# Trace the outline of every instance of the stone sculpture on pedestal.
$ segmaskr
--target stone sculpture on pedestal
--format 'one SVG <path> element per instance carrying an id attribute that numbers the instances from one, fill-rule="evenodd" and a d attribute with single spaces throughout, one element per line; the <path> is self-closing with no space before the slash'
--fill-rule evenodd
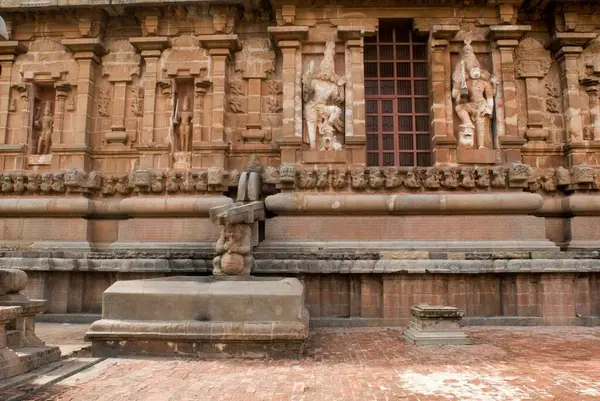
<path id="1" fill-rule="evenodd" d="M 182 152 L 189 152 L 189 143 L 192 131 L 192 112 L 189 111 L 189 102 L 187 96 L 183 99 L 182 110 L 176 118 L 176 124 L 180 125 L 178 126 L 178 135 L 180 150 Z"/>
<path id="2" fill-rule="evenodd" d="M 313 71 L 313 61 L 309 65 L 308 70 L 304 73 L 302 80 L 304 107 L 304 116 L 307 126 L 310 150 L 317 150 L 317 140 L 319 140 L 319 150 L 341 150 L 342 146 L 338 139 L 336 134 L 343 134 L 344 123 L 342 118 L 345 95 L 345 78 L 335 73 L 334 66 L 335 42 L 326 42 L 324 57 L 317 72 Z"/>
<path id="3" fill-rule="evenodd" d="M 488 71 L 481 69 L 480 65 L 470 44 L 470 40 L 466 39 L 460 55 L 461 59 L 453 73 L 452 98 L 455 104 L 455 111 L 461 121 L 459 132 L 459 147 L 472 148 L 487 148 L 486 144 L 491 144 L 490 119 L 493 113 L 494 99 L 496 88 L 496 80 Z"/>
<path id="4" fill-rule="evenodd" d="M 34 123 L 34 127 L 39 130 L 39 134 L 37 142 L 36 154 L 42 155 L 50 153 L 51 139 L 53 128 L 54 123 L 52 113 L 52 102 L 48 101 L 50 102 L 46 102 L 44 109 L 43 116 L 37 117 Z"/>

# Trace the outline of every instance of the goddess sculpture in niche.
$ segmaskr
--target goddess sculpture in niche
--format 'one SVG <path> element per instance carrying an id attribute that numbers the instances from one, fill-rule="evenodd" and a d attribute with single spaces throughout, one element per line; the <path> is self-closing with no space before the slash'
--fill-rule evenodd
<path id="1" fill-rule="evenodd" d="M 40 130 L 37 142 L 36 154 L 42 155 L 50 153 L 51 139 L 53 128 L 52 102 L 48 101 L 45 104 L 43 115 L 42 117 L 37 116 L 34 122 L 34 127 L 38 130 Z"/>
<path id="2" fill-rule="evenodd" d="M 455 104 L 455 111 L 461 121 L 459 129 L 459 147 L 472 148 L 486 148 L 486 144 L 492 144 L 490 128 L 490 118 L 493 112 L 494 102 L 494 97 L 496 90 L 496 80 L 488 71 L 481 69 L 480 65 L 470 44 L 471 39 L 465 39 L 463 48 L 460 54 L 461 59 L 455 68 L 453 76 L 452 98 Z"/>
<path id="3" fill-rule="evenodd" d="M 304 116 L 307 126 L 310 149 L 317 150 L 317 139 L 321 140 L 319 150 L 341 150 L 342 146 L 337 138 L 337 134 L 343 134 L 344 123 L 342 118 L 345 95 L 345 78 L 335 73 L 334 68 L 335 42 L 327 42 L 323 59 L 317 72 L 313 71 L 314 64 L 312 60 L 302 78 L 304 109 Z"/>
<path id="4" fill-rule="evenodd" d="M 191 136 L 192 130 L 192 126 L 191 122 L 192 118 L 192 114 L 189 110 L 189 102 L 187 96 L 183 100 L 182 110 L 177 117 L 176 124 L 179 124 L 178 131 L 178 135 L 180 150 L 182 152 L 189 152 L 189 141 Z"/>

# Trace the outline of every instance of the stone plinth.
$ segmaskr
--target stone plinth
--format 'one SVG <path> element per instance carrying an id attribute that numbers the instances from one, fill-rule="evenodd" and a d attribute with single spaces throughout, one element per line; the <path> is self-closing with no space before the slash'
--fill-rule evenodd
<path id="1" fill-rule="evenodd" d="M 145 280 L 119 281 L 104 291 L 102 320 L 95 322 L 86 335 L 86 341 L 92 341 L 92 353 L 97 356 L 144 355 L 214 358 L 241 357 L 246 358 L 279 357 L 296 357 L 300 355 L 304 341 L 308 338 L 308 312 L 304 305 L 304 288 L 300 281 L 293 278 L 233 277 L 175 277 Z"/>
<path id="2" fill-rule="evenodd" d="M 467 345 L 472 343 L 471 339 L 460 330 L 459 322 L 465 314 L 459 309 L 454 307 L 444 306 L 432 306 L 424 304 L 419 304 L 410 309 L 413 319 L 403 333 L 405 340 L 409 343 L 417 345 Z"/>

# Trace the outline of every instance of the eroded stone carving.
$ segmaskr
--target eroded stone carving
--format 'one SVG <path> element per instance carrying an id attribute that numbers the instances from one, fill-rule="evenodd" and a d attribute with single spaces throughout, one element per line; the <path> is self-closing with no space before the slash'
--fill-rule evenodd
<path id="1" fill-rule="evenodd" d="M 242 50 L 235 54 L 235 71 L 240 72 L 243 78 L 252 77 L 256 78 L 265 77 L 274 72 L 276 55 L 272 49 L 270 40 L 266 38 L 252 38 L 242 43 Z"/>
<path id="2" fill-rule="evenodd" d="M 325 53 L 318 70 L 314 72 L 314 63 L 311 61 L 307 70 L 302 77 L 304 108 L 304 116 L 307 126 L 310 149 L 329 150 L 341 150 L 342 146 L 337 135 L 343 135 L 344 130 L 343 111 L 345 96 L 345 78 L 336 74 L 334 68 L 335 42 L 326 42 Z"/>
<path id="3" fill-rule="evenodd" d="M 98 108 L 98 113 L 100 116 L 107 117 L 109 116 L 109 112 L 110 92 L 110 88 L 108 87 L 101 87 L 100 89 L 99 87 Z"/>
<path id="4" fill-rule="evenodd" d="M 519 78 L 538 77 L 540 78 L 545 76 L 548 72 L 550 68 L 552 60 L 550 54 L 537 40 L 532 37 L 527 37 L 520 42 L 514 52 L 515 68 L 516 76 Z"/>
<path id="5" fill-rule="evenodd" d="M 221 234 L 216 246 L 216 250 L 219 255 L 213 261 L 213 275 L 249 275 L 253 264 L 253 258 L 250 254 L 251 250 L 251 227 L 247 224 L 228 224 L 222 228 Z"/>
<path id="6" fill-rule="evenodd" d="M 52 114 L 52 102 L 49 101 L 45 103 L 44 108 L 43 115 L 35 118 L 37 119 L 34 122 L 34 128 L 39 132 L 37 135 L 37 141 L 36 154 L 42 155 L 50 153 L 51 142 L 53 129 L 54 125 L 54 118 Z"/>
<path id="7" fill-rule="evenodd" d="M 481 68 L 470 43 L 470 39 L 466 39 L 460 54 L 460 61 L 456 66 L 452 76 L 453 82 L 452 95 L 455 105 L 455 111 L 461 122 L 459 129 L 459 146 L 467 148 L 487 148 L 491 142 L 490 119 L 493 113 L 494 97 L 496 90 L 496 79 L 487 71 Z"/>
<path id="8" fill-rule="evenodd" d="M 189 109 L 189 101 L 187 95 L 183 100 L 182 109 L 177 117 L 175 123 L 178 125 L 177 132 L 179 143 L 179 148 L 181 152 L 188 152 L 190 149 L 190 140 L 192 133 L 192 113 Z"/>

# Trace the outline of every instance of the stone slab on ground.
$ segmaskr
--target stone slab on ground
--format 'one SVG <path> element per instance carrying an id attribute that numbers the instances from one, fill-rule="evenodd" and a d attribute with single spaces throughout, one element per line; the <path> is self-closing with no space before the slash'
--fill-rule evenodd
<path id="1" fill-rule="evenodd" d="M 191 400 L 214 401 L 287 401 L 291 400 L 314 401 L 385 400 L 429 401 L 450 400 L 472 401 L 493 400 L 558 400 L 596 401 L 600 395 L 600 328 L 570 327 L 478 328 L 464 329 L 475 342 L 470 347 L 452 346 L 414 347 L 403 344 L 401 329 L 362 328 L 358 329 L 319 329 L 311 332 L 302 360 L 195 360 L 147 358 L 129 359 L 125 358 L 107 359 L 79 373 L 46 388 L 24 401 L 97 401 L 101 400 L 156 401 Z"/>
<path id="2" fill-rule="evenodd" d="M 287 358 L 301 354 L 303 342 L 308 338 L 308 312 L 304 304 L 304 285 L 295 278 L 252 277 L 173 277 L 144 280 L 119 281 L 107 289 L 103 296 L 103 319 L 92 324 L 85 338 L 92 342 L 92 354 L 97 356 L 140 355 L 157 355 L 211 358 L 236 357 L 258 358 L 267 356 Z"/>

